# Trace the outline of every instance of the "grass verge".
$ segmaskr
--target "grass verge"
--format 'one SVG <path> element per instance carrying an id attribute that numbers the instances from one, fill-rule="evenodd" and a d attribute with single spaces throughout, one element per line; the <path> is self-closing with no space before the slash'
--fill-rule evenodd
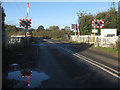
<path id="1" fill-rule="evenodd" d="M 106 53 L 115 54 L 113 55 L 118 55 L 118 51 L 119 50 L 110 48 L 100 47 L 93 47 L 96 48 Z"/>

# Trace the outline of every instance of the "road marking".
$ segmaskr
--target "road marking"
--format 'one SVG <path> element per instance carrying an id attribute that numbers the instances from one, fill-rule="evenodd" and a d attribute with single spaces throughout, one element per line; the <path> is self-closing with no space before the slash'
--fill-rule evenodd
<path id="1" fill-rule="evenodd" d="M 110 70 L 118 74 L 120 73 L 120 72 L 119 72 L 116 70 L 109 67 L 105 65 L 95 61 L 91 59 L 79 54 L 80 56 L 89 60 L 102 66 L 109 69 Z M 76 54 L 78 54 L 77 52 Z"/>
<path id="2" fill-rule="evenodd" d="M 76 53 L 70 50 L 57 45 L 58 44 L 55 44 L 54 42 L 44 39 L 46 41 L 50 43 L 54 43 L 52 44 L 56 45 L 56 47 L 58 47 L 62 49 L 63 49 L 69 53 L 71 53 L 75 56 L 93 65 L 105 71 L 115 77 L 119 79 L 120 79 L 120 76 L 118 75 L 120 72 L 107 66 L 103 64 L 93 60 L 82 55 L 78 53 Z M 110 72 L 110 70 L 111 70 L 111 71 Z M 116 75 L 116 73 L 117 73 L 117 74 Z"/>
<path id="3" fill-rule="evenodd" d="M 79 56 L 75 54 L 74 54 L 76 57 L 81 58 L 81 59 L 86 61 L 92 64 L 92 65 L 96 65 L 94 66 L 98 67 L 103 70 L 116 77 L 120 79 L 120 77 L 116 74 L 108 70 L 103 67 L 92 62 L 86 59 Z"/>

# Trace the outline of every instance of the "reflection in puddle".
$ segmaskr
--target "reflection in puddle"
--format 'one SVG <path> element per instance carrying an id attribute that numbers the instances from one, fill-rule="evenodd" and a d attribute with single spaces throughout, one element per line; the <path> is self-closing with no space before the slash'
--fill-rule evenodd
<path id="1" fill-rule="evenodd" d="M 30 88 L 32 88 L 40 86 L 40 85 L 42 81 L 50 79 L 50 76 L 47 75 L 43 72 L 32 71 L 32 76 L 29 78 L 30 82 Z M 20 74 L 21 76 L 21 71 L 15 71 L 13 72 L 9 72 L 8 75 L 8 79 L 13 79 L 18 80 L 25 83 L 27 82 L 27 78 L 26 77 L 22 78 L 21 78 Z"/>
<path id="2" fill-rule="evenodd" d="M 17 70 L 21 68 L 19 66 L 21 65 L 17 64 L 13 63 L 15 64 L 10 64 L 9 67 L 9 69 Z"/>
<path id="3" fill-rule="evenodd" d="M 46 47 L 46 45 L 42 43 L 40 43 L 39 46 Z"/>
<path id="4" fill-rule="evenodd" d="M 11 64 L 11 66 L 18 66 L 20 64 Z"/>

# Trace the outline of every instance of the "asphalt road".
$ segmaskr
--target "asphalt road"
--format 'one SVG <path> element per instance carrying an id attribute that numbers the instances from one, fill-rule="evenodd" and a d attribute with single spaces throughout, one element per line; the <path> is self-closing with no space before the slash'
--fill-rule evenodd
<path id="1" fill-rule="evenodd" d="M 35 67 L 30 68 L 33 72 L 31 77 L 30 78 L 30 84 L 31 86 L 29 88 L 118 88 L 120 83 L 119 82 L 119 77 L 117 57 L 113 57 L 106 54 L 103 55 L 101 52 L 97 52 L 97 50 L 93 50 L 90 45 L 77 45 L 66 43 L 61 42 L 59 41 L 47 39 L 35 38 L 35 39 L 37 43 L 32 45 L 33 47 L 36 46 L 37 46 L 36 53 L 37 60 L 33 61 L 35 65 Z M 13 71 L 8 73 L 8 78 L 11 79 L 16 79 L 20 81 L 24 82 L 26 81 L 19 78 L 14 78 L 20 73 L 19 71 L 15 72 L 14 73 Z M 16 86 L 13 87 L 15 88 L 19 86 L 19 87 L 21 87 L 22 84 L 18 84 L 20 85 Z M 22 88 L 27 88 L 29 87 L 26 87 L 22 86 Z M 14 77 L 11 76 L 15 75 L 14 76 Z M 94 52 L 94 56 L 93 54 Z"/>
<path id="2" fill-rule="evenodd" d="M 87 88 L 104 87 L 112 87 L 117 88 L 119 83 L 119 79 L 113 75 L 108 72 L 105 71 L 100 68 L 93 65 L 92 64 L 85 61 L 81 58 L 78 57 L 72 54 L 74 53 L 72 52 L 69 51 L 79 52 L 78 54 L 82 51 L 89 50 L 87 49 L 91 47 L 89 46 L 83 46 L 81 50 L 80 48 L 78 51 L 71 49 L 71 45 L 73 49 L 73 46 L 75 47 L 76 46 L 67 43 L 62 43 L 58 41 L 47 39 L 38 39 L 39 47 L 39 51 L 38 56 L 39 54 L 39 59 L 37 64 L 38 68 L 41 68 L 41 70 L 46 71 L 47 74 L 51 76 L 51 79 L 46 81 L 44 81 L 43 85 L 42 83 L 42 87 L 49 88 L 80 88 L 82 87 Z M 114 60 L 112 62 L 114 66 L 118 67 L 117 64 L 117 58 L 114 58 Z M 97 59 L 97 60 L 102 62 L 105 61 L 106 60 L 101 60 L 100 55 Z M 105 59 L 108 61 L 106 62 L 111 62 L 111 58 L 110 61 L 108 55 Z M 104 65 L 108 66 L 106 65 L 112 66 L 109 68 L 113 67 L 112 64 L 107 63 L 107 64 L 104 63 Z M 96 56 L 100 53 L 98 51 L 95 56 Z M 91 58 L 94 60 L 95 59 L 96 61 L 96 57 Z M 90 56 L 90 53 L 88 57 L 91 59 L 89 56 Z M 91 52 L 93 51 L 89 51 L 89 53 Z M 84 52 L 84 53 L 82 55 L 86 53 Z M 102 56 L 105 57 L 105 56 L 106 55 Z M 115 65 L 114 63 L 115 61 Z M 117 70 L 116 68 L 115 70 Z"/>

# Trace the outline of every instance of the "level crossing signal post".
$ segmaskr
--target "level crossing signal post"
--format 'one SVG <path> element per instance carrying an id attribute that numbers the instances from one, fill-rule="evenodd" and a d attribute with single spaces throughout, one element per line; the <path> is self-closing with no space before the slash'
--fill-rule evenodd
<path id="1" fill-rule="evenodd" d="M 23 27 L 24 28 L 23 32 L 25 32 L 25 37 L 27 37 L 26 34 L 28 32 L 28 28 L 31 27 L 31 19 L 27 20 L 29 19 L 20 19 L 20 27 Z"/>
<path id="2" fill-rule="evenodd" d="M 27 41 L 27 37 L 26 33 L 28 32 L 29 27 L 31 27 L 31 19 L 28 19 L 29 7 L 29 3 L 27 3 L 28 5 L 27 10 L 27 14 L 26 19 L 19 19 L 20 27 L 21 27 L 25 28 L 23 30 L 24 33 L 25 31 L 25 44 Z"/>

